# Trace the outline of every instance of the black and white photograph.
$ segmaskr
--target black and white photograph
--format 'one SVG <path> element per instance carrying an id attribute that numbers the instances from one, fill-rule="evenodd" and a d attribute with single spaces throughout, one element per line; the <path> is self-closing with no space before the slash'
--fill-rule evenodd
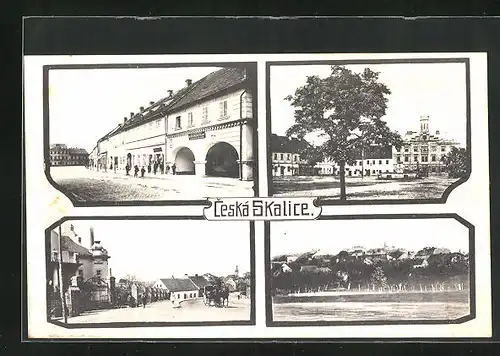
<path id="1" fill-rule="evenodd" d="M 121 65 L 53 66 L 48 69 L 46 124 L 49 128 L 47 133 L 46 162 L 47 176 L 58 189 L 79 205 L 105 203 L 195 200 L 224 196 L 253 197 L 257 191 L 254 186 L 255 170 L 254 144 L 256 123 L 255 113 L 256 77 L 255 64 L 233 64 L 187 65 Z"/>
<path id="2" fill-rule="evenodd" d="M 473 237 L 469 227 L 452 218 L 424 219 L 381 219 L 323 220 L 307 222 L 270 222 L 270 263 L 268 267 L 268 326 L 295 325 L 383 324 L 400 323 L 457 323 L 472 319 L 474 311 L 473 302 L 473 277 L 471 273 Z"/>
<path id="3" fill-rule="evenodd" d="M 444 202 L 454 187 L 466 181 L 470 173 L 470 146 L 468 142 L 468 72 L 466 60 L 459 59 L 427 60 L 359 61 L 318 64 L 305 63 L 269 64 L 268 119 L 270 123 L 269 164 L 270 193 L 275 196 L 320 196 L 327 204 L 359 201 Z"/>
<path id="4" fill-rule="evenodd" d="M 253 321 L 252 291 L 254 282 L 252 273 L 253 235 L 249 222 L 229 222 L 219 223 L 200 220 L 130 220 L 126 219 L 106 220 L 75 220 L 65 221 L 47 230 L 46 243 L 46 258 L 47 318 L 49 322 L 66 327 L 89 327 L 114 324 L 122 326 L 175 325 L 251 325 Z M 181 236 L 172 232 L 186 232 Z"/>

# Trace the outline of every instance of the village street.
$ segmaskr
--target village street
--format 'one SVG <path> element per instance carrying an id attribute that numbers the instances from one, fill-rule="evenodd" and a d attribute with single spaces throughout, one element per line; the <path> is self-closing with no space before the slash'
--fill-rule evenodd
<path id="1" fill-rule="evenodd" d="M 346 191 L 348 200 L 355 199 L 363 200 L 380 199 L 440 199 L 447 187 L 457 180 L 444 177 L 435 177 L 431 176 L 424 178 L 411 181 L 383 180 L 378 180 L 374 177 L 356 178 L 346 178 Z M 340 184 L 339 179 L 331 176 L 317 177 L 295 177 L 273 177 L 273 182 L 274 196 L 285 196 L 289 195 L 306 196 L 320 196 L 338 199 L 340 195 Z"/>
<path id="2" fill-rule="evenodd" d="M 211 197 L 250 197 L 254 196 L 253 181 L 243 181 L 233 178 L 209 177 L 200 177 L 192 175 L 176 175 L 146 174 L 145 178 L 128 176 L 121 172 L 99 172 L 82 167 L 51 167 L 50 172 L 54 181 L 70 193 L 75 200 L 88 202 L 105 201 L 161 200 L 196 200 Z"/>
<path id="3" fill-rule="evenodd" d="M 87 312 L 75 317 L 68 318 L 68 323 L 74 324 L 85 323 L 135 322 L 186 322 L 213 321 L 250 320 L 250 299 L 244 298 L 238 300 L 235 295 L 230 295 L 229 307 L 222 307 L 208 306 L 204 305 L 202 298 L 195 299 L 182 302 L 180 308 L 175 308 L 170 300 L 164 300 L 147 304 L 145 308 L 142 306 L 134 308 L 123 308 L 104 310 L 96 310 Z"/>

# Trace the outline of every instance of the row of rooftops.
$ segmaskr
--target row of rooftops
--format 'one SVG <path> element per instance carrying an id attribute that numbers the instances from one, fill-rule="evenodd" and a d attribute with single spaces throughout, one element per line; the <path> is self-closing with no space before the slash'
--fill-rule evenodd
<path id="1" fill-rule="evenodd" d="M 51 144 L 50 147 L 50 152 L 52 153 L 55 151 L 61 150 L 68 153 L 75 154 L 88 154 L 87 150 L 77 147 L 69 147 L 65 144 Z"/>
<path id="2" fill-rule="evenodd" d="M 130 112 L 130 117 L 124 117 L 123 122 L 119 124 L 105 135 L 97 141 L 100 142 L 109 138 L 119 133 L 161 117 L 169 113 L 173 113 L 198 102 L 212 97 L 245 83 L 247 79 L 247 71 L 243 68 L 232 68 L 224 68 L 211 73 L 199 80 L 193 83 L 191 79 L 186 79 L 186 86 L 175 93 L 171 90 L 168 90 L 168 95 L 156 101 L 150 101 L 149 106 L 140 108 L 138 113 Z"/>
<path id="3" fill-rule="evenodd" d="M 286 254 L 274 256 L 272 261 L 276 262 L 283 261 L 289 261 L 298 262 L 302 260 L 306 260 L 312 258 L 322 258 L 326 256 L 338 256 L 344 253 L 350 256 L 355 256 L 360 255 L 365 256 L 390 255 L 394 258 L 398 258 L 404 255 L 411 257 L 423 257 L 432 255 L 445 254 L 451 253 L 450 249 L 446 248 L 426 247 L 416 252 L 409 251 L 403 248 L 389 247 L 384 247 L 367 249 L 363 247 L 359 246 L 341 251 L 335 255 L 317 249 L 304 253 Z"/>

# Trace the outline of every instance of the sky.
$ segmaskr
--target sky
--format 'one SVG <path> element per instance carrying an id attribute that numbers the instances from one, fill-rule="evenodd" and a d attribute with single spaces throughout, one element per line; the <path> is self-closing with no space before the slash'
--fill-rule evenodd
<path id="1" fill-rule="evenodd" d="M 90 226 L 94 228 L 95 241 L 101 241 L 102 246 L 107 249 L 110 256 L 109 266 L 112 270 L 112 275 L 119 279 L 124 277 L 128 274 L 133 275 L 145 281 L 153 281 L 160 278 L 181 277 L 185 274 L 189 275 L 211 273 L 218 276 L 226 276 L 234 273 L 237 264 L 240 275 L 250 271 L 250 222 L 214 222 L 202 220 L 144 220 L 140 221 L 126 220 L 77 220 L 65 222 L 66 227 L 73 223 L 76 233 L 82 237 L 83 245 L 90 234 Z"/>
<path id="2" fill-rule="evenodd" d="M 150 101 L 156 101 L 167 96 L 168 89 L 176 91 L 186 86 L 185 80 L 190 78 L 194 82 L 219 69 L 214 67 L 186 67 L 184 68 L 164 68 L 96 69 L 58 69 L 49 71 L 49 135 L 51 144 L 62 143 L 74 147 L 85 148 L 89 153 L 95 147 L 97 140 L 106 134 L 123 121 L 124 116 L 130 117 L 130 112 L 138 113 L 141 106 L 148 107 Z"/>
<path id="3" fill-rule="evenodd" d="M 425 247 L 447 248 L 454 252 L 469 252 L 469 231 L 464 225 L 453 219 L 385 219 L 357 220 L 326 220 L 279 222 L 272 222 L 270 232 L 271 240 L 271 256 L 290 253 L 298 253 L 318 249 L 325 253 L 336 254 L 341 251 L 356 246 L 362 246 L 366 248 L 372 248 L 383 247 L 385 242 L 389 246 L 404 248 L 411 251 L 417 251 Z M 314 230 L 314 234 L 310 233 Z"/>
<path id="4" fill-rule="evenodd" d="M 386 112 L 384 119 L 390 128 L 397 131 L 402 135 L 410 130 L 419 131 L 419 116 L 430 116 L 429 128 L 432 133 L 438 130 L 443 134 L 458 141 L 461 145 L 465 145 L 466 139 L 466 91 L 465 64 L 461 63 L 410 63 L 412 64 L 345 65 L 354 72 L 361 72 L 367 67 L 379 73 L 379 81 L 385 84 L 391 91 Z M 322 79 L 330 74 L 330 65 L 299 65 L 297 66 L 271 66 L 270 79 L 272 133 L 284 135 L 286 130 L 294 123 L 294 109 L 284 98 L 295 93 L 295 89 L 305 84 L 307 75 L 319 75 Z"/>

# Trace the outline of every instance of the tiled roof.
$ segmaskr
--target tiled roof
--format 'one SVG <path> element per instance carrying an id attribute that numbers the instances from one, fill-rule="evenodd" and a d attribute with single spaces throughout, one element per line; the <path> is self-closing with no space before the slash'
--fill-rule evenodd
<path id="1" fill-rule="evenodd" d="M 271 140 L 271 151 L 273 152 L 296 153 L 300 153 L 310 145 L 306 140 L 300 140 L 296 138 L 288 138 L 284 136 L 280 136 L 272 133 Z"/>
<path id="2" fill-rule="evenodd" d="M 211 96 L 219 92 L 246 81 L 245 70 L 240 68 L 223 68 L 210 74 L 186 87 L 182 88 L 171 96 L 162 98 L 151 105 L 145 108 L 143 112 L 137 113 L 131 118 L 106 135 L 102 139 L 107 138 L 120 132 L 125 131 L 141 123 L 146 122 L 153 118 L 181 108 L 182 107 L 193 103 L 197 101 Z"/>
<path id="3" fill-rule="evenodd" d="M 189 276 L 189 278 L 199 289 L 203 289 L 206 286 L 210 284 L 203 276 Z"/>
<path id="4" fill-rule="evenodd" d="M 62 235 L 61 240 L 61 250 L 68 251 L 74 253 L 76 253 L 81 256 L 91 256 L 91 254 L 89 250 L 78 244 L 73 241 L 70 237 Z"/>
<path id="5" fill-rule="evenodd" d="M 169 107 L 169 111 L 174 111 L 184 106 L 198 101 L 199 100 L 209 97 L 217 93 L 242 83 L 246 80 L 246 76 L 245 69 L 241 68 L 223 68 L 210 74 L 191 85 L 192 87 L 186 95 Z"/>
<path id="6" fill-rule="evenodd" d="M 162 283 L 165 285 L 169 292 L 190 291 L 199 289 L 197 287 L 190 279 L 186 278 L 169 278 L 167 279 L 161 279 Z"/>

